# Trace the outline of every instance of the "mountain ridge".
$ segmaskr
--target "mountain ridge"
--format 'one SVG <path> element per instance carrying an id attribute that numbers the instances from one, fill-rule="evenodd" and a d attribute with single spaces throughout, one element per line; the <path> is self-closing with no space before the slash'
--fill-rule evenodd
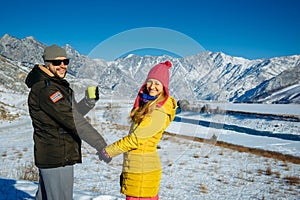
<path id="1" fill-rule="evenodd" d="M 95 84 L 99 85 L 100 91 L 103 96 L 113 96 L 117 98 L 121 97 L 130 99 L 135 97 L 138 89 L 145 80 L 148 72 L 155 64 L 169 60 L 174 64 L 171 69 L 170 88 L 170 93 L 177 99 L 187 99 L 191 101 L 222 101 L 256 103 L 300 103 L 299 95 L 300 91 L 297 86 L 300 75 L 299 69 L 300 61 L 300 55 L 285 56 L 266 59 L 260 59 L 250 60 L 240 57 L 235 57 L 219 52 L 213 52 L 207 51 L 199 54 L 181 58 L 174 58 L 168 55 L 158 56 L 139 56 L 131 54 L 123 58 L 119 58 L 113 61 L 108 62 L 100 58 L 96 59 L 92 59 L 85 55 L 82 55 L 68 44 L 62 48 L 65 48 L 70 59 L 68 77 L 74 88 L 81 92 L 88 84 Z M 0 40 L 0 69 L 7 77 L 0 80 L 2 84 L 11 89 L 22 88 L 22 92 L 26 92 L 26 87 L 24 87 L 24 78 L 30 69 L 37 63 L 43 63 L 42 57 L 43 49 L 47 46 L 30 36 L 21 39 L 5 34 Z M 8 79 L 15 73 L 4 71 L 11 68 L 18 69 L 20 74 L 21 79 Z M 272 95 L 274 92 L 288 90 L 280 95 Z"/>

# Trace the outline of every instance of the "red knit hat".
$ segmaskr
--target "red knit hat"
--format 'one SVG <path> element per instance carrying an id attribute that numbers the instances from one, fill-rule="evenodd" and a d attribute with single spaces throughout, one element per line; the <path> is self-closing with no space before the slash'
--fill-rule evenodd
<path id="1" fill-rule="evenodd" d="M 172 63 L 169 61 L 165 61 L 167 62 L 163 62 L 156 65 L 150 70 L 144 84 L 142 86 L 139 91 L 139 92 L 135 101 L 134 107 L 139 107 L 140 96 L 139 94 L 142 93 L 147 80 L 150 79 L 155 79 L 161 82 L 163 86 L 166 93 L 166 97 L 164 101 L 159 104 L 159 106 L 162 106 L 165 102 L 169 96 L 169 89 L 168 91 L 170 76 L 169 70 L 172 66 Z"/>
<path id="2" fill-rule="evenodd" d="M 146 81 L 149 79 L 154 79 L 158 80 L 162 83 L 166 90 L 168 90 L 170 76 L 169 69 L 170 68 L 172 67 L 172 63 L 169 61 L 167 61 L 163 63 L 160 63 L 156 65 L 149 71 Z"/>

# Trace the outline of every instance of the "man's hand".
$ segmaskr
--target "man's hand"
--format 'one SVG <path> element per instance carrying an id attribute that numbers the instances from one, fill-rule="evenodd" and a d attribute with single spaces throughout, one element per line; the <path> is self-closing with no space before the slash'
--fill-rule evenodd
<path id="1" fill-rule="evenodd" d="M 108 154 L 105 149 L 105 148 L 102 149 L 98 152 L 95 154 L 98 155 L 99 159 L 105 161 L 103 162 L 109 163 L 112 159 Z"/>

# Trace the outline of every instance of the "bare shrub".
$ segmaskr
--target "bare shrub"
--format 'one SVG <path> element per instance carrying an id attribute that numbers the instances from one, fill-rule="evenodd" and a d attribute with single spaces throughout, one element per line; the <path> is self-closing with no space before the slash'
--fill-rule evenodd
<path id="1" fill-rule="evenodd" d="M 193 107 L 192 109 L 191 107 L 191 111 L 198 113 L 201 111 L 201 108 L 197 107 Z"/>
<path id="2" fill-rule="evenodd" d="M 271 169 L 271 167 L 268 167 L 266 170 L 265 174 L 271 176 L 273 173 Z"/>
<path id="3" fill-rule="evenodd" d="M 20 114 L 19 113 L 15 114 L 13 114 L 6 110 L 6 107 L 5 109 L 2 105 L 0 108 L 0 119 L 3 120 L 7 121 L 11 121 L 19 117 L 20 117 Z M 6 103 L 5 105 L 7 105 Z"/>
<path id="4" fill-rule="evenodd" d="M 217 105 L 216 109 L 215 109 L 212 111 L 216 114 L 225 114 L 226 112 L 227 111 L 223 110 L 218 106 Z"/>
<path id="5" fill-rule="evenodd" d="M 208 194 L 207 187 L 205 185 L 201 184 L 200 185 L 200 190 L 201 192 L 206 194 L 207 192 Z"/>
<path id="6" fill-rule="evenodd" d="M 38 168 L 32 163 L 28 163 L 30 164 L 25 164 L 25 167 L 21 169 L 21 173 L 19 179 L 33 181 L 38 181 L 39 177 Z"/>
<path id="7" fill-rule="evenodd" d="M 278 172 L 274 172 L 276 176 L 276 178 L 280 178 L 281 175 L 280 172 L 276 171 Z"/>
<path id="8" fill-rule="evenodd" d="M 211 112 L 211 108 L 209 104 L 205 104 L 201 109 L 201 112 L 204 113 L 210 113 Z"/>
<path id="9" fill-rule="evenodd" d="M 5 150 L 2 154 L 2 157 L 7 157 L 7 152 Z"/>
<path id="10" fill-rule="evenodd" d="M 183 99 L 184 100 L 179 100 L 177 103 L 179 107 L 180 107 L 182 111 L 185 111 L 190 110 L 190 104 L 187 100 Z"/>
<path id="11" fill-rule="evenodd" d="M 257 170 L 258 176 L 261 176 L 263 174 L 263 170 L 261 169 L 259 169 Z"/>
<path id="12" fill-rule="evenodd" d="M 173 186 L 169 184 L 170 185 L 167 185 L 168 190 L 169 189 L 173 189 Z"/>
<path id="13" fill-rule="evenodd" d="M 23 155 L 20 151 L 17 155 L 17 156 L 20 160 L 23 156 Z"/>

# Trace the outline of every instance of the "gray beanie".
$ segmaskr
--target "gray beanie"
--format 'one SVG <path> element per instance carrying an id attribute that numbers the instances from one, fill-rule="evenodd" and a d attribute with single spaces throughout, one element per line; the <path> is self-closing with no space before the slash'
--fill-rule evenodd
<path id="1" fill-rule="evenodd" d="M 44 49 L 44 52 L 43 57 L 44 61 L 49 60 L 53 60 L 57 57 L 66 57 L 67 59 L 67 55 L 65 49 L 62 48 L 54 44 L 54 45 L 49 46 Z"/>

